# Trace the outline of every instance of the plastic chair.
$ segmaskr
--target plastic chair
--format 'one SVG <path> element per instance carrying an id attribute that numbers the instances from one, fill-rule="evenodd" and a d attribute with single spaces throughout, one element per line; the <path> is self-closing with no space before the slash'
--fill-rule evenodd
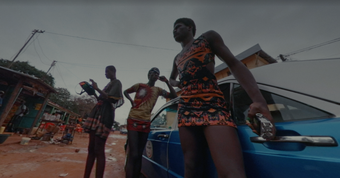
<path id="1" fill-rule="evenodd" d="M 55 124 L 53 123 L 46 123 L 44 128 L 47 129 L 49 125 L 55 126 Z"/>
<path id="2" fill-rule="evenodd" d="M 62 133 L 63 133 L 63 132 L 65 129 L 66 125 L 62 125 L 61 127 L 60 125 L 60 129 L 59 132 Z"/>
<path id="3" fill-rule="evenodd" d="M 40 124 L 39 129 L 41 129 L 45 127 L 45 126 L 44 122 L 43 124 Z"/>
<path id="4" fill-rule="evenodd" d="M 76 132 L 81 133 L 83 132 L 83 128 L 81 127 L 77 127 L 75 130 Z"/>

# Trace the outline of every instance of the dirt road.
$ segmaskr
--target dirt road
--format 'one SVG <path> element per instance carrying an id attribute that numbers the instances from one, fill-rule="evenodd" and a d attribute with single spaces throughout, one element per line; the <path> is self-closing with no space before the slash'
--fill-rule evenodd
<path id="1" fill-rule="evenodd" d="M 71 178 L 81 178 L 83 176 L 87 154 L 88 134 L 84 133 L 80 134 L 76 133 L 73 143 L 68 145 L 62 144 L 53 144 L 46 142 L 35 140 L 31 140 L 28 145 L 20 145 L 19 142 L 21 139 L 19 135 L 13 135 L 11 137 L 13 143 L 7 143 L 9 139 L 2 144 L 0 144 L 0 178 L 56 178 L 60 177 Z M 123 148 L 126 139 L 126 135 L 119 134 L 119 132 L 112 132 L 109 137 L 106 143 L 106 159 L 105 178 L 124 178 L 125 176 L 123 168 L 125 159 L 124 148 Z M 95 168 L 93 168 L 91 177 L 94 177 Z M 62 135 L 56 135 L 54 138 L 60 137 Z M 17 139 L 18 140 L 13 142 L 13 139 Z"/>

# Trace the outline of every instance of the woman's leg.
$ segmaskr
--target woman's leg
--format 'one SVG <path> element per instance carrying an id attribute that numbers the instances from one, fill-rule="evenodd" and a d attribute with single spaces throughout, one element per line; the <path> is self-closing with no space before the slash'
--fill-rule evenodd
<path id="1" fill-rule="evenodd" d="M 215 165 L 219 176 L 219 178 L 227 178 L 225 177 L 231 178 L 235 177 L 236 178 L 242 178 L 246 177 L 244 167 L 243 161 L 242 150 L 238 137 L 236 129 L 232 127 L 226 126 L 208 126 L 204 128 L 204 133 Z"/>
<path id="2" fill-rule="evenodd" d="M 105 147 L 106 139 L 100 138 L 99 136 L 95 136 L 95 152 L 97 160 L 96 165 L 96 178 L 102 178 L 104 175 L 105 165 L 106 161 L 105 152 Z"/>
<path id="3" fill-rule="evenodd" d="M 86 162 L 84 177 L 85 178 L 89 178 L 91 173 L 92 168 L 95 161 L 95 131 L 90 131 L 89 136 L 89 137 L 88 154 Z"/>
<path id="4" fill-rule="evenodd" d="M 205 139 L 203 132 L 203 127 L 193 126 L 191 127 L 180 127 L 179 130 L 181 145 L 184 157 L 185 174 L 184 178 L 197 178 L 202 177 L 202 174 L 204 167 L 203 161 L 205 160 L 205 150 L 207 149 Z"/>

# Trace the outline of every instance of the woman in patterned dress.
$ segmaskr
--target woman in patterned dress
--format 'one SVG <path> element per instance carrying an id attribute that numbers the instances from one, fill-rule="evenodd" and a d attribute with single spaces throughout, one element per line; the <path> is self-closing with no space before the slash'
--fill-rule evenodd
<path id="1" fill-rule="evenodd" d="M 266 102 L 261 94 L 253 77 L 247 68 L 239 61 L 235 58 L 224 43 L 219 34 L 213 31 L 209 31 L 194 39 L 196 28 L 194 23 L 191 19 L 185 18 L 180 18 L 174 24 L 174 28 L 173 33 L 175 41 L 179 42 L 182 47 L 182 51 L 175 57 L 171 74 L 170 81 L 172 85 L 181 88 L 181 93 L 178 111 L 178 122 L 181 144 L 184 156 L 185 168 L 185 177 L 190 178 L 192 177 L 197 178 L 202 176 L 202 172 L 197 170 L 203 170 L 203 156 L 208 145 L 219 176 L 220 177 L 245 177 L 241 146 L 239 142 L 235 124 L 231 118 L 223 95 L 218 86 L 214 72 L 214 56 L 216 55 L 229 66 L 235 77 L 246 91 L 253 101 L 248 117 L 254 117 L 255 113 L 260 112 L 272 122 L 273 121 L 267 106 Z M 272 132 L 275 137 L 275 126 Z M 179 81 L 175 80 L 179 75 Z"/>
<path id="2" fill-rule="evenodd" d="M 96 105 L 92 110 L 85 122 L 83 126 L 85 132 L 89 133 L 88 157 L 87 158 L 84 176 L 84 178 L 89 178 L 95 161 L 96 159 L 96 178 L 102 178 L 104 174 L 105 164 L 105 144 L 108 136 L 110 132 L 114 121 L 115 109 L 119 107 L 124 103 L 123 99 L 122 90 L 122 85 L 120 81 L 116 77 L 116 70 L 114 66 L 107 66 L 105 72 L 106 78 L 110 79 L 110 81 L 103 90 L 99 89 L 96 82 L 91 79 L 92 85 L 95 90 L 100 93 L 99 97 L 96 97 L 98 101 Z"/>

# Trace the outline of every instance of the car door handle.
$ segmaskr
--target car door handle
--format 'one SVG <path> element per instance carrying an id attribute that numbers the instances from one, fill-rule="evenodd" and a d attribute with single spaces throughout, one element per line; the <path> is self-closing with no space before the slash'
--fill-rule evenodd
<path id="1" fill-rule="evenodd" d="M 157 137 L 169 138 L 169 135 L 165 134 L 158 134 Z"/>
<path id="2" fill-rule="evenodd" d="M 288 142 L 303 143 L 307 145 L 314 146 L 338 146 L 337 142 L 336 141 L 333 137 L 327 136 L 278 136 L 273 140 L 268 141 L 260 137 L 251 137 L 250 139 L 251 141 L 256 143 L 271 142 Z"/>

